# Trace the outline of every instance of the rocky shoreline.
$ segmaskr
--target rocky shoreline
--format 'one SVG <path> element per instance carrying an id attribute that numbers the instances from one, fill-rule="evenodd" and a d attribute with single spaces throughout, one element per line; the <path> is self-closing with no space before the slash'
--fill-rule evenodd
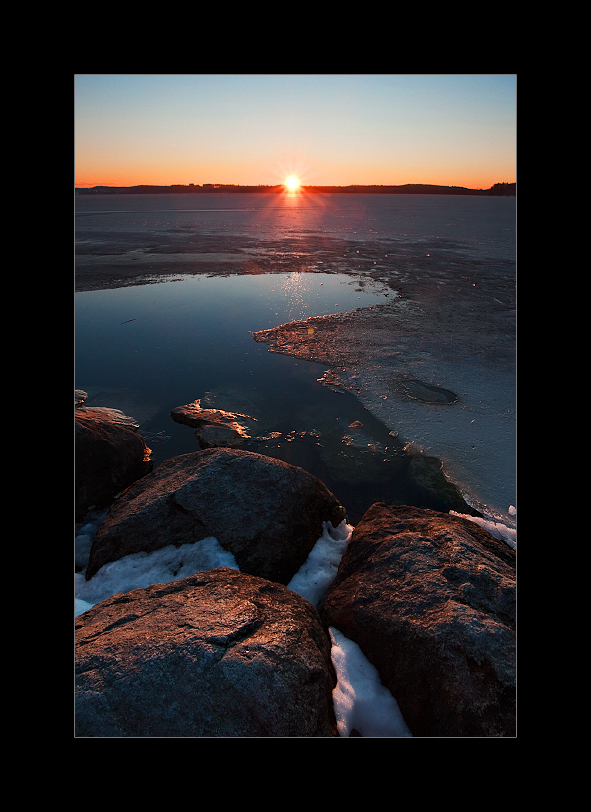
<path id="1" fill-rule="evenodd" d="M 200 450 L 171 459 L 151 471 L 148 446 L 128 420 L 111 410 L 85 408 L 80 394 L 76 410 L 76 519 L 100 502 L 109 509 L 79 570 L 89 583 L 117 561 L 169 547 L 186 551 L 211 536 L 235 559 L 238 568 L 219 567 L 104 599 L 76 617 L 76 737 L 339 737 L 333 699 L 337 678 L 331 656 L 331 628 L 358 644 L 398 703 L 413 737 L 515 737 L 515 551 L 468 517 L 405 505 L 374 504 L 356 526 L 329 587 L 315 605 L 288 587 L 328 526 L 334 528 L 346 521 L 346 510 L 320 480 L 300 468 L 239 447 L 245 416 L 202 409 L 199 403 L 180 408 L 172 418 L 197 421 L 197 432 L 213 426 L 214 444 L 207 446 L 207 431 Z"/>

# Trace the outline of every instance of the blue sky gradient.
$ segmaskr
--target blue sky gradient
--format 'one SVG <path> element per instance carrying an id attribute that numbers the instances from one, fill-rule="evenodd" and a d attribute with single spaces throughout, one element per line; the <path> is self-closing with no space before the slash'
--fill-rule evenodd
<path id="1" fill-rule="evenodd" d="M 290 74 L 230 75 L 76 74 L 74 78 L 75 186 L 195 183 L 281 184 L 292 173 L 305 185 L 323 185 L 428 183 L 486 188 L 497 182 L 516 181 L 516 75 L 452 75 L 438 74 L 402 75 Z"/>

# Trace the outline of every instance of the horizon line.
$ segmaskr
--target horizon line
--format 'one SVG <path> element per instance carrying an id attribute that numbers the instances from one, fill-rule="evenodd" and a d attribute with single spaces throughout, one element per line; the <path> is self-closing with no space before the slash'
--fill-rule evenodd
<path id="1" fill-rule="evenodd" d="M 81 182 L 75 182 L 74 189 L 94 189 L 98 188 L 113 189 L 129 189 L 149 187 L 154 188 L 209 188 L 256 188 L 273 190 L 274 189 L 286 189 L 285 183 L 269 184 L 208 183 L 197 184 L 193 183 L 175 183 L 169 184 L 149 183 L 135 184 L 124 186 L 105 184 L 92 184 Z M 401 188 L 410 186 L 421 187 L 431 187 L 455 189 L 466 189 L 470 191 L 486 191 L 495 187 L 503 185 L 507 186 L 516 185 L 516 181 L 507 182 L 496 182 L 489 187 L 469 187 L 457 185 L 425 183 L 379 184 L 375 183 L 365 184 L 358 183 L 346 184 L 302 184 L 297 188 L 300 190 L 330 188 L 341 188 L 345 189 L 358 188 Z"/>

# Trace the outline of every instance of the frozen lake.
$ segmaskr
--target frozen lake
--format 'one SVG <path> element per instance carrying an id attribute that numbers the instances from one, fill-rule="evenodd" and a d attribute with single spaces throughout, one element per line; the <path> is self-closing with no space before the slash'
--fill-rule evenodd
<path id="1" fill-rule="evenodd" d="M 447 472 L 482 504 L 504 519 L 515 500 L 515 198 L 384 195 L 301 195 L 199 194 L 195 195 L 79 196 L 76 200 L 76 387 L 89 392 L 88 405 L 109 405 L 135 418 L 154 453 L 155 461 L 199 448 L 190 428 L 172 423 L 170 410 L 203 397 L 217 407 L 257 414 L 262 435 L 281 434 L 254 449 L 311 469 L 332 487 L 344 475 L 342 500 L 359 489 L 380 500 L 392 485 L 384 485 L 384 468 L 397 461 L 401 444 L 413 443 L 442 458 Z M 359 386 L 357 394 L 337 394 L 319 383 L 328 365 L 274 353 L 252 340 L 252 332 L 316 316 L 373 308 L 378 315 L 386 304 L 391 308 L 386 330 L 366 335 L 374 348 L 374 367 L 365 360 L 356 368 L 356 344 L 347 330 L 339 337 Z M 456 392 L 459 402 L 439 409 L 413 397 L 394 397 L 391 375 L 381 374 L 395 356 L 397 376 Z M 353 467 L 354 446 L 365 448 L 363 472 Z M 354 419 L 363 423 L 363 433 L 346 431 Z"/>

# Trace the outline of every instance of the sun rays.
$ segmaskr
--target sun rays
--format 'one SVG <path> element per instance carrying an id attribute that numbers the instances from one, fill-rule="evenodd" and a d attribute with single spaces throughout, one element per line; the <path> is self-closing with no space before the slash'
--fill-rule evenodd
<path id="1" fill-rule="evenodd" d="M 298 178 L 294 175 L 289 175 L 291 176 L 287 177 L 284 183 L 285 186 L 288 191 L 293 192 L 297 191 L 300 187 L 300 183 Z"/>

